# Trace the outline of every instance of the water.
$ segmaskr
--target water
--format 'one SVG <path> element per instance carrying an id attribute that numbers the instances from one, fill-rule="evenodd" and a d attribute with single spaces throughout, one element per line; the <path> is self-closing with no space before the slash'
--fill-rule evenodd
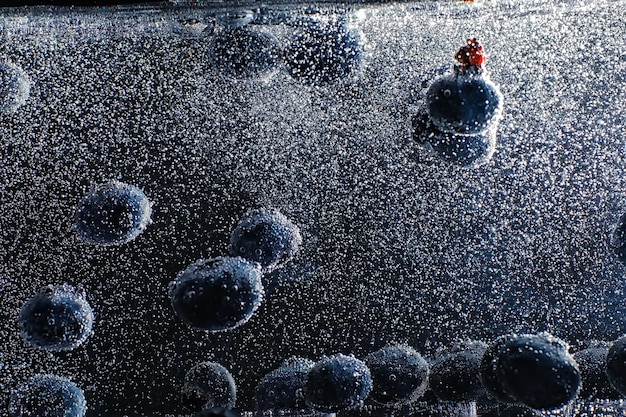
<path id="1" fill-rule="evenodd" d="M 202 360 L 224 364 L 238 384 L 238 408 L 252 409 L 254 387 L 261 377 L 292 355 L 314 360 L 340 352 L 361 358 L 391 342 L 407 343 L 427 358 L 463 339 L 490 341 L 503 333 L 548 331 L 580 350 L 588 339 L 613 340 L 625 333 L 624 270 L 609 247 L 611 229 L 626 209 L 625 179 L 626 70 L 624 1 L 512 1 L 438 2 L 368 5 L 268 6 L 252 29 L 269 33 L 284 46 L 294 29 L 285 24 L 300 16 L 341 15 L 363 46 L 362 68 L 337 82 L 317 86 L 294 79 L 282 64 L 260 77 L 240 78 L 222 74 L 213 66 L 209 43 L 225 27 L 216 19 L 229 5 L 81 10 L 18 9 L 2 11 L 0 57 L 21 66 L 32 82 L 27 103 L 0 121 L 0 274 L 3 278 L 0 307 L 1 411 L 7 408 L 10 389 L 37 373 L 67 376 L 85 391 L 90 416 L 183 414 L 180 393 L 186 372 Z M 166 285 L 191 262 L 227 254 L 230 233 L 247 210 L 262 207 L 276 207 L 301 229 L 303 244 L 297 257 L 279 272 L 283 284 L 271 289 L 250 321 L 229 332 L 210 334 L 190 329 L 174 315 Z M 477 168 L 460 168 L 426 152 L 411 140 L 411 118 L 419 108 L 422 84 L 452 64 L 454 54 L 469 36 L 477 36 L 486 49 L 488 74 L 504 95 L 504 111 L 497 132 L 497 148 L 490 162 Z M 35 351 L 20 339 L 16 321 L 19 309 L 41 286 L 66 283 L 84 287 L 95 317 L 93 335 L 77 350 L 55 353 Z M 102 247 L 83 244 L 73 229 L 74 210 L 91 187 L 114 179 L 141 188 L 152 202 L 152 222 L 138 238 L 121 246 Z"/>

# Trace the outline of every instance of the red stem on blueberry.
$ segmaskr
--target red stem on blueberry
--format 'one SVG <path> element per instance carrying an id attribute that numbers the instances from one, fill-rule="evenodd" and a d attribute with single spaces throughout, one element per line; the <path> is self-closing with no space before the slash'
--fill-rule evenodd
<path id="1" fill-rule="evenodd" d="M 475 37 L 467 40 L 467 44 L 464 46 L 456 53 L 455 58 L 459 65 L 460 71 L 466 71 L 472 68 L 479 71 L 482 70 L 486 59 L 483 48 Z"/>

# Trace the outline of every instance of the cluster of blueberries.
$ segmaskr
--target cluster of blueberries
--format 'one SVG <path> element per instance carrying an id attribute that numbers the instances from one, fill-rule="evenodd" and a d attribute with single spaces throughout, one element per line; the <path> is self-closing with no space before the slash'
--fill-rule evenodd
<path id="1" fill-rule="evenodd" d="M 299 80 L 309 84 L 320 85 L 331 83 L 355 73 L 359 69 L 362 57 L 362 51 L 356 34 L 348 28 L 344 18 L 321 19 L 312 17 L 303 19 L 279 19 L 280 22 L 296 28 L 290 41 L 284 46 L 272 35 L 266 32 L 251 29 L 255 23 L 266 24 L 268 20 L 247 10 L 224 12 L 217 16 L 217 22 L 221 24 L 221 29 L 215 33 L 209 44 L 209 51 L 213 66 L 223 74 L 238 78 L 247 78 L 263 76 L 275 71 L 282 61 L 290 75 Z M 270 23 L 277 24 L 276 18 Z"/>
<path id="2" fill-rule="evenodd" d="M 299 228 L 277 210 L 272 208 L 263 208 L 250 211 L 242 218 L 232 233 L 230 241 L 230 256 L 197 261 L 180 273 L 169 287 L 172 307 L 184 322 L 195 328 L 212 332 L 229 330 L 247 321 L 258 307 L 263 297 L 262 275 L 280 267 L 293 258 L 302 243 Z M 43 288 L 23 305 L 19 313 L 18 322 L 22 338 L 32 347 L 49 351 L 68 351 L 76 348 L 86 341 L 92 331 L 94 316 L 83 289 L 64 284 L 60 286 L 49 285 Z M 85 243 L 103 246 L 124 244 L 132 240 L 144 231 L 151 221 L 151 203 L 139 188 L 115 180 L 93 188 L 78 204 L 75 214 L 74 230 Z M 82 416 L 85 412 L 85 400 L 81 390 L 67 379 L 51 375 L 37 375 L 13 391 L 10 408 L 12 416 Z"/>
<path id="3" fill-rule="evenodd" d="M 244 78 L 262 77 L 275 71 L 281 63 L 293 77 L 305 83 L 315 85 L 327 85 L 356 73 L 360 68 L 363 54 L 358 34 L 349 28 L 343 16 L 322 18 L 311 16 L 307 18 L 270 18 L 245 10 L 222 13 L 214 20 L 221 24 L 221 29 L 217 30 L 215 24 L 205 27 L 203 33 L 210 29 L 211 38 L 208 48 L 211 64 L 221 73 L 231 77 Z M 490 80 L 484 67 L 485 57 L 483 48 L 476 39 L 469 39 L 455 56 L 457 62 L 452 71 L 434 80 L 425 95 L 424 104 L 412 119 L 414 140 L 443 159 L 462 166 L 476 166 L 487 162 L 494 153 L 496 145 L 496 130 L 502 111 L 502 96 L 497 87 Z M 12 113 L 27 100 L 29 92 L 30 81 L 24 72 L 13 64 L 0 64 L 0 109 L 6 113 Z M 290 41 L 283 45 L 271 34 L 252 28 L 258 24 L 281 23 L 295 28 Z M 194 27 L 195 20 L 186 26 Z"/>
<path id="4" fill-rule="evenodd" d="M 429 364 L 418 352 L 405 345 L 390 345 L 361 359 L 338 353 L 315 362 L 301 358 L 290 358 L 264 377 L 256 387 L 255 399 L 258 410 L 312 410 L 329 412 L 357 409 L 367 402 L 394 409 L 424 398 L 429 389 L 438 401 L 457 403 L 473 402 L 519 404 L 535 410 L 552 410 L 565 406 L 576 398 L 615 398 L 626 394 L 626 336 L 610 344 L 597 344 L 572 356 L 564 342 L 545 333 L 501 336 L 488 346 L 478 342 L 459 344 Z M 266 208 L 248 212 L 232 232 L 228 256 L 198 260 L 178 274 L 168 287 L 172 307 L 181 320 L 193 328 L 214 332 L 231 330 L 250 319 L 264 297 L 262 277 L 292 259 L 303 241 L 297 227 L 276 209 Z M 357 39 L 341 19 L 324 21 L 317 19 L 301 20 L 291 42 L 283 48 L 271 34 L 250 29 L 253 18 L 246 14 L 221 16 L 223 27 L 211 40 L 209 47 L 214 66 L 227 75 L 238 77 L 260 76 L 275 69 L 281 59 L 293 77 L 314 84 L 333 82 L 357 70 L 362 55 Z M 502 110 L 502 95 L 484 72 L 485 52 L 476 39 L 469 39 L 457 54 L 453 71 L 434 80 L 426 92 L 423 108 L 414 119 L 414 139 L 448 160 L 463 165 L 477 165 L 489 159 L 495 147 L 495 132 Z M 45 287 L 23 305 L 18 319 L 21 335 L 30 346 L 49 351 L 66 351 L 80 346 L 91 334 L 94 317 L 83 289 L 65 285 Z M 98 245 L 120 245 L 135 239 L 150 224 L 151 203 L 139 188 L 115 181 L 96 187 L 77 206 L 74 229 L 85 243 Z M 86 408 L 83 392 L 66 378 L 38 374 L 12 391 L 9 412 L 14 416 L 84 416 Z M 188 371 L 182 391 L 186 403 L 201 415 L 228 415 L 236 404 L 235 380 L 222 365 L 205 361 Z M 0 111 L 13 114 L 28 98 L 30 83 L 27 75 L 14 64 L 2 63 L 0 67 Z M 626 217 L 621 218 L 611 241 L 620 260 L 626 259 Z"/>
<path id="5" fill-rule="evenodd" d="M 434 80 L 430 85 L 425 96 L 425 104 L 413 119 L 413 137 L 415 141 L 430 149 L 444 159 L 463 166 L 476 166 L 487 162 L 495 152 L 496 142 L 496 129 L 502 112 L 503 102 L 502 95 L 496 85 L 488 78 L 484 65 L 486 59 L 482 45 L 475 39 L 467 39 L 467 44 L 458 51 L 455 57 L 457 62 L 452 71 Z"/>
<path id="6" fill-rule="evenodd" d="M 368 355 L 362 360 L 342 354 L 335 354 L 315 362 L 301 358 L 288 359 L 261 379 L 255 389 L 255 403 L 258 411 L 304 412 L 309 411 L 331 413 L 361 409 L 365 403 L 389 409 L 397 409 L 419 402 L 441 402 L 451 404 L 479 404 L 483 410 L 509 406 L 517 415 L 539 415 L 540 411 L 557 410 L 566 406 L 577 398 L 586 400 L 603 399 L 618 399 L 626 394 L 626 335 L 613 343 L 597 343 L 570 356 L 565 342 L 546 333 L 533 334 L 512 334 L 501 336 L 488 345 L 481 342 L 466 342 L 458 344 L 429 362 L 411 347 L 399 344 L 389 345 Z M 186 376 L 183 392 L 188 406 L 195 411 L 202 409 L 196 416 L 220 415 L 225 416 L 236 415 L 232 410 L 236 399 L 236 387 L 233 378 L 225 368 L 217 363 L 204 362 L 192 368 Z"/>
<path id="7" fill-rule="evenodd" d="M 398 344 L 390 345 L 371 353 L 361 360 L 351 355 L 336 354 L 316 361 L 295 357 L 287 360 L 260 380 L 255 390 L 256 409 L 260 411 L 303 412 L 313 411 L 331 413 L 361 409 L 367 403 L 390 409 L 398 409 L 421 400 L 458 404 L 479 403 L 485 410 L 502 404 L 529 410 L 555 410 L 566 406 L 575 399 L 618 399 L 626 394 L 626 335 L 612 343 L 597 343 L 570 356 L 566 343 L 546 333 L 533 334 L 511 334 L 499 337 L 489 345 L 479 342 L 459 343 L 429 363 L 411 347 Z M 82 391 L 67 379 L 49 375 L 37 375 L 13 391 L 9 410 L 12 416 L 54 416 L 79 417 L 84 415 L 86 406 Z M 236 385 L 231 373 L 219 363 L 203 362 L 195 366 L 186 374 L 182 392 L 184 403 L 200 417 L 218 416 L 235 417 Z"/>

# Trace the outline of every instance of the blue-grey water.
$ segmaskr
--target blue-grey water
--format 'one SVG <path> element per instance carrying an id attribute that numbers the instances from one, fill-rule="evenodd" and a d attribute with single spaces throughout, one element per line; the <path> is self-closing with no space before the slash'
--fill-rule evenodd
<path id="1" fill-rule="evenodd" d="M 611 230 L 626 209 L 626 64 L 624 0 L 563 1 L 479 0 L 473 3 L 444 1 L 393 4 L 245 5 L 257 15 L 253 30 L 272 34 L 284 46 L 295 29 L 288 23 L 302 15 L 316 18 L 342 15 L 363 48 L 362 68 L 344 79 L 317 87 L 292 78 L 283 64 L 259 77 L 239 78 L 223 74 L 208 51 L 211 40 L 225 30 L 216 15 L 235 6 L 219 3 L 193 7 L 70 9 L 28 8 L 0 10 L 0 58 L 20 66 L 30 79 L 30 96 L 14 113 L 0 115 L 0 409 L 6 410 L 11 389 L 36 372 L 67 376 L 85 391 L 90 416 L 181 414 L 180 391 L 185 373 L 195 364 L 208 359 L 225 365 L 238 383 L 238 409 L 253 409 L 252 394 L 258 379 L 292 355 L 313 359 L 339 352 L 362 357 L 392 341 L 406 343 L 428 357 L 462 339 L 490 341 L 503 333 L 547 331 L 569 342 L 573 353 L 592 339 L 612 341 L 626 332 L 625 271 L 609 247 Z M 301 228 L 303 245 L 295 260 L 266 279 L 266 298 L 251 320 L 231 331 L 211 334 L 189 328 L 174 315 L 166 288 L 176 274 L 197 259 L 226 255 L 231 230 L 248 209 L 274 206 Z M 452 64 L 455 51 L 470 37 L 477 36 L 486 49 L 488 74 L 504 95 L 504 110 L 497 132 L 497 148 L 489 163 L 468 169 L 444 161 L 412 141 L 411 118 L 420 109 L 423 86 Z M 93 335 L 77 349 L 63 354 L 34 350 L 21 339 L 16 321 L 20 308 L 43 285 L 83 285 L 95 316 Z M 132 243 L 102 247 L 83 244 L 72 228 L 76 206 L 91 186 L 116 179 L 140 187 L 152 202 L 152 223 Z M 577 415 L 601 415 L 581 406 Z M 618 407 L 605 415 L 622 415 Z"/>

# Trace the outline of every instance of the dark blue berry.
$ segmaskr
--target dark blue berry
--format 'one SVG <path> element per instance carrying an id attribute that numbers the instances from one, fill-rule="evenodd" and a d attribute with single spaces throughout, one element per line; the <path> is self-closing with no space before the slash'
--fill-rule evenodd
<path id="1" fill-rule="evenodd" d="M 305 385 L 307 380 L 307 376 L 315 362 L 301 358 L 292 358 L 284 361 L 277 369 L 270 372 L 263 377 L 256 387 L 255 392 L 255 401 L 256 407 L 259 411 L 272 410 L 302 410 L 307 408 L 304 396 Z"/>
<path id="2" fill-rule="evenodd" d="M 212 331 L 222 331 L 232 329 L 248 321 L 260 304 L 263 297 L 263 290 L 260 271 L 252 264 L 241 258 L 233 257 L 221 257 L 213 259 L 197 261 L 179 274 L 175 280 L 170 283 L 169 292 L 173 309 L 184 322 L 197 329 Z"/>
<path id="3" fill-rule="evenodd" d="M 27 382 L 21 384 L 12 392 L 9 407 L 9 414 L 13 417 L 83 417 L 86 412 L 86 402 L 82 390 L 66 378 L 50 375 L 36 375 Z"/>
<path id="4" fill-rule="evenodd" d="M 607 374 L 607 357 L 610 347 L 609 343 L 596 342 L 593 346 L 587 348 L 576 352 L 573 356 L 579 367 L 582 379 L 582 385 L 578 397 L 584 400 L 616 400 L 620 398 L 620 394 L 612 387 Z"/>
<path id="5" fill-rule="evenodd" d="M 240 221 L 232 233 L 230 243 L 230 253 L 234 256 L 239 256 L 253 262 L 259 263 L 265 271 L 269 271 L 292 259 L 300 247 L 302 240 L 299 229 L 288 219 L 277 210 L 269 207 L 248 212 Z"/>
<path id="6" fill-rule="evenodd" d="M 368 368 L 363 362 L 351 356 L 337 354 L 321 360 L 314 365 L 308 375 L 305 392 L 306 401 L 315 409 L 319 411 L 332 412 L 360 406 L 368 396 L 372 388 L 372 379 Z"/>
<path id="7" fill-rule="evenodd" d="M 100 186 L 83 198 L 78 207 L 75 216 L 75 228 L 84 242 L 99 245 L 116 245 L 126 243 L 137 237 L 147 226 L 150 222 L 151 210 L 151 204 L 144 193 L 139 188 L 116 181 L 112 181 Z"/>
<path id="8" fill-rule="evenodd" d="M 20 106 L 24 105 L 30 94 L 30 86 L 31 82 L 29 78 L 23 70 L 14 64 L 6 62 L 0 62 L 0 112 L 7 114 L 14 113 Z"/>
<path id="9" fill-rule="evenodd" d="M 613 343 L 609 349 L 606 358 L 607 370 L 606 370 L 608 378 L 612 387 L 618 391 L 623 395 L 626 395 L 626 336 L 622 336 Z"/>
<path id="10" fill-rule="evenodd" d="M 581 382 L 581 376 L 577 364 L 567 351 L 567 345 L 562 341 L 547 334 L 543 333 L 535 335 L 510 335 L 498 340 L 494 358 L 491 363 L 494 375 L 502 391 L 516 401 L 534 409 L 543 410 L 548 410 L 560 408 L 574 399 L 578 393 Z"/>
<path id="11" fill-rule="evenodd" d="M 216 407 L 231 409 L 235 406 L 236 400 L 236 385 L 232 376 L 228 370 L 220 364 L 212 362 L 202 362 L 193 367 L 186 375 L 182 391 L 184 404 L 188 408 L 193 411 L 198 411 L 210 409 Z"/>
<path id="12" fill-rule="evenodd" d="M 435 361 L 430 370 L 429 383 L 430 387 L 439 400 L 459 403 L 476 401 L 485 397 L 486 391 L 480 379 L 480 366 L 483 355 L 488 347 L 481 343 L 476 342 L 469 345 L 469 344 L 445 354 Z"/>
<path id="13" fill-rule="evenodd" d="M 270 34 L 251 30 L 245 27 L 226 28 L 214 37 L 209 47 L 210 54 L 214 67 L 226 75 L 239 78 L 247 78 L 265 75 L 276 68 L 280 54 L 278 44 L 275 38 Z"/>
<path id="14" fill-rule="evenodd" d="M 427 363 L 418 352 L 410 347 L 401 345 L 391 345 L 369 354 L 364 361 L 370 371 L 373 383 L 372 391 L 369 396 L 374 402 L 384 405 L 397 405 L 410 403 L 421 397 L 427 388 L 429 367 Z"/>
<path id="15" fill-rule="evenodd" d="M 441 158 L 461 166 L 477 166 L 485 163 L 489 161 L 495 151 L 496 145 L 496 138 L 495 131 L 490 130 L 485 132 L 471 135 L 458 134 L 439 130 L 431 121 L 428 115 L 424 112 L 421 112 L 413 117 L 413 139 L 418 143 L 431 150 Z"/>
<path id="16" fill-rule="evenodd" d="M 83 343 L 91 334 L 93 322 L 93 313 L 86 299 L 84 292 L 66 284 L 62 286 L 50 286 L 42 288 L 36 295 L 25 303 L 20 312 L 18 322 L 23 339 L 34 347 L 52 351 L 62 351 L 74 349 Z"/>
<path id="17" fill-rule="evenodd" d="M 463 134 L 476 134 L 486 131 L 501 112 L 502 106 L 502 100 L 501 95 L 496 86 L 488 79 L 478 74 L 466 74 L 456 71 L 436 79 L 430 86 L 426 94 L 427 111 L 432 122 L 440 131 Z"/>
<path id="18" fill-rule="evenodd" d="M 285 61 L 290 73 L 295 78 L 313 84 L 324 84 L 340 80 L 357 72 L 361 64 L 362 54 L 358 39 L 341 21 L 326 22 L 316 21 L 310 21 L 304 23 L 295 33 L 285 52 Z"/>

